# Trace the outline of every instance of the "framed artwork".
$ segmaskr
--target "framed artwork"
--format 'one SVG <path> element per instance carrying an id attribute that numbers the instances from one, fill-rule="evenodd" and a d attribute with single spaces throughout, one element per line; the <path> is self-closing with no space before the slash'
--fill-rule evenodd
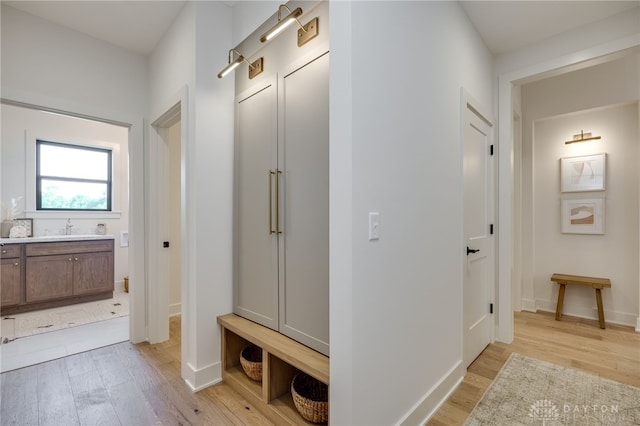
<path id="1" fill-rule="evenodd" d="M 562 199 L 562 211 L 561 215 L 562 233 L 569 234 L 604 234 L 604 197 L 599 198 L 579 199 Z"/>
<path id="2" fill-rule="evenodd" d="M 22 225 L 20 226 L 26 227 L 25 228 L 27 232 L 27 237 L 32 237 L 33 235 L 33 219 L 29 218 L 22 218 L 18 219 L 14 219 L 13 221 L 15 226 Z"/>
<path id="3" fill-rule="evenodd" d="M 600 154 L 561 158 L 561 192 L 603 191 L 605 190 L 605 176 L 606 152 Z"/>

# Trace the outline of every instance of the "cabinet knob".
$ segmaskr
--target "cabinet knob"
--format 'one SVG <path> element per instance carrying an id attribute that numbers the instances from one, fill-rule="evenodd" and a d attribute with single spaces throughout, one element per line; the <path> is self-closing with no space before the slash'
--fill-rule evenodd
<path id="1" fill-rule="evenodd" d="M 67 260 L 71 261 L 74 259 L 70 258 Z"/>
<path id="2" fill-rule="evenodd" d="M 14 265 L 15 266 L 19 266 L 19 262 L 15 262 Z"/>
<path id="3" fill-rule="evenodd" d="M 2 251 L 2 254 L 6 254 L 7 252 L 6 248 L 5 250 L 4 248 Z"/>
<path id="4" fill-rule="evenodd" d="M 78 260 L 77 256 L 76 258 L 74 258 L 75 261 L 79 261 Z"/>

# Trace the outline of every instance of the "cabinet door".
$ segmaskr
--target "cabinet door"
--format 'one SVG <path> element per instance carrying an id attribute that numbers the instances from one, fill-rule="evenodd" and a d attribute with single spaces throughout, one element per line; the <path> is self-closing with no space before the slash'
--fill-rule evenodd
<path id="1" fill-rule="evenodd" d="M 327 53 L 283 77 L 280 83 L 280 109 L 279 113 L 282 149 L 279 150 L 286 190 L 281 200 L 284 211 L 282 242 L 280 250 L 281 273 L 280 282 L 280 332 L 328 356 L 329 348 L 329 54 Z"/>
<path id="2" fill-rule="evenodd" d="M 92 294 L 102 292 L 113 291 L 114 287 L 114 259 L 113 252 L 101 252 L 97 253 L 86 253 L 73 256 L 73 295 Z"/>
<path id="3" fill-rule="evenodd" d="M 236 107 L 235 172 L 234 192 L 235 196 L 234 275 L 234 313 L 274 329 L 278 328 L 278 284 L 277 239 L 274 205 L 276 201 L 277 157 L 277 93 L 274 79 L 272 83 L 258 88 L 238 97 Z"/>
<path id="4" fill-rule="evenodd" d="M 14 258 L 12 259 L 2 259 L 0 267 L 0 286 L 1 290 L 0 297 L 0 301 L 2 307 L 20 304 L 21 302 L 22 274 L 21 258 Z"/>
<path id="5" fill-rule="evenodd" d="M 71 296 L 73 293 L 72 281 L 73 277 L 73 265 L 74 263 L 72 255 L 56 255 L 52 256 L 39 256 L 26 258 L 26 302 L 34 302 Z"/>

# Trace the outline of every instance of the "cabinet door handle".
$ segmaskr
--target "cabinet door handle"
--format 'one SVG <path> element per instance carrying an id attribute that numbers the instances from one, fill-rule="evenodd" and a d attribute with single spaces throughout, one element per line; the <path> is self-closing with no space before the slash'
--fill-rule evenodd
<path id="1" fill-rule="evenodd" d="M 71 262 L 71 261 L 74 259 L 70 258 L 67 260 Z"/>
<path id="2" fill-rule="evenodd" d="M 269 199 L 269 233 L 270 235 L 276 233 L 276 232 L 273 228 L 273 192 L 272 183 L 273 177 L 276 173 L 275 171 L 269 170 L 268 174 L 269 184 L 269 195 L 268 193 Z"/>
<path id="3" fill-rule="evenodd" d="M 76 257 L 73 259 L 76 261 L 78 261 L 78 258 Z"/>
<path id="4" fill-rule="evenodd" d="M 2 254 L 7 254 L 7 250 L 5 249 L 3 249 L 2 252 Z"/>
<path id="5" fill-rule="evenodd" d="M 282 173 L 281 171 L 276 169 L 276 234 L 282 234 L 283 232 L 280 228 L 280 208 L 279 210 L 280 202 L 280 186 L 279 181 L 280 183 L 280 177 Z"/>
<path id="6" fill-rule="evenodd" d="M 15 262 L 14 265 L 15 266 L 19 266 L 19 262 Z"/>

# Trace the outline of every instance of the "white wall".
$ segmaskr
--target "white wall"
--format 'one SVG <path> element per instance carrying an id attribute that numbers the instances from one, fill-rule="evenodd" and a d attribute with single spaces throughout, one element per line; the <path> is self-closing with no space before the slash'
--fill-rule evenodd
<path id="1" fill-rule="evenodd" d="M 128 248 L 120 247 L 120 231 L 128 229 L 128 129 L 123 127 L 7 105 L 2 105 L 2 166 L 1 170 L 2 194 L 2 206 L 9 205 L 11 198 L 22 197 L 20 208 L 23 217 L 35 217 L 33 224 L 34 236 L 65 234 L 67 218 L 72 220 L 74 234 L 96 234 L 97 223 L 106 223 L 107 233 L 115 236 L 115 280 L 122 289 L 124 277 L 128 275 Z M 27 177 L 28 171 L 34 172 L 35 158 L 26 159 L 26 151 L 36 151 L 26 149 L 27 144 L 35 145 L 35 138 L 57 142 L 84 144 L 94 144 L 112 149 L 114 166 L 112 209 L 120 214 L 111 214 L 75 212 L 66 213 L 25 211 L 27 197 L 35 198 L 35 185 L 27 192 L 27 181 L 33 183 L 35 176 Z M 24 167 L 28 161 L 33 163 L 31 167 Z"/>
<path id="2" fill-rule="evenodd" d="M 279 5 L 284 2 L 269 0 L 263 0 L 259 1 L 245 1 L 235 2 L 233 9 L 233 18 L 232 41 L 230 48 L 239 44 L 267 20 L 271 16 L 277 12 Z M 303 7 L 303 12 L 307 12 L 306 7 Z M 243 54 L 248 55 L 248 53 L 242 52 Z M 286 13 L 285 8 L 282 13 Z M 314 2 L 308 2 L 310 5 Z"/>
<path id="3" fill-rule="evenodd" d="M 606 242 L 606 249 L 597 245 L 589 250 L 604 249 L 608 255 L 616 254 L 618 261 L 633 262 L 622 266 L 610 259 L 603 270 L 571 273 L 616 278 L 618 291 L 605 292 L 606 320 L 635 325 L 638 314 L 637 293 L 639 288 L 637 273 L 629 275 L 629 268 L 634 268 L 638 261 L 637 251 L 638 237 L 630 238 L 628 233 L 621 239 L 615 239 L 617 228 L 622 225 L 614 215 L 620 203 L 612 204 L 615 199 L 636 200 L 636 208 L 624 211 L 636 212 L 630 224 L 626 218 L 624 228 L 630 230 L 637 229 L 637 198 L 627 193 L 622 197 L 607 192 L 607 234 L 603 237 L 558 235 L 559 227 L 553 225 L 560 219 L 558 186 L 550 182 L 558 172 L 555 167 L 560 157 L 570 156 L 578 149 L 592 149 L 610 153 L 609 161 L 617 165 L 610 168 L 608 173 L 636 176 L 637 163 L 632 162 L 625 167 L 620 164 L 634 159 L 628 156 L 629 147 L 624 144 L 631 143 L 631 152 L 637 151 L 638 139 L 628 124 L 620 123 L 611 129 L 611 123 L 618 122 L 619 112 L 600 126 L 607 129 L 607 136 L 614 139 L 593 148 L 588 144 L 577 144 L 565 147 L 561 142 L 581 130 L 590 131 L 605 113 L 610 114 L 610 110 L 599 110 L 586 116 L 589 109 L 638 101 L 639 74 L 638 55 L 632 54 L 617 60 L 528 84 L 522 85 L 523 129 L 523 165 L 525 170 L 523 191 L 524 253 L 523 259 L 522 304 L 528 310 L 544 309 L 551 310 L 556 306 L 552 296 L 558 292 L 548 282 L 549 269 L 553 264 L 553 260 L 567 259 L 566 255 L 561 256 L 559 250 L 567 247 L 555 240 L 559 238 L 563 242 L 588 240 Z M 574 305 L 568 297 L 565 311 L 594 318 L 592 310 L 593 301 L 587 293 L 588 300 L 574 299 Z M 552 131 L 566 131 L 564 136 L 554 135 L 556 144 L 548 140 Z M 602 266 L 598 260 L 582 266 L 587 269 Z M 611 296 L 628 298 L 625 302 L 606 299 Z M 578 265 L 568 262 L 564 267 L 577 269 Z M 611 188 L 613 192 L 622 190 L 619 185 Z M 583 110 L 581 115 L 564 115 Z M 637 253 L 631 260 L 626 257 L 629 253 Z M 577 127 L 570 131 L 566 126 L 572 124 Z M 628 137 L 615 137 L 624 131 Z M 558 117 L 548 122 L 543 118 Z M 547 254 L 555 254 L 551 260 Z M 615 264 L 618 270 L 610 269 Z M 638 126 L 634 120 L 631 126 Z"/>
<path id="4" fill-rule="evenodd" d="M 462 375 L 462 165 L 460 141 L 460 87 L 464 87 L 488 109 L 492 106 L 493 80 L 491 56 L 457 3 L 443 2 L 356 2 L 345 4 L 331 3 L 331 227 L 331 420 L 333 424 L 372 425 L 392 424 L 405 420 L 409 425 L 423 421 Z M 367 217 L 370 210 L 380 212 L 380 241 L 369 242 L 367 238 Z"/>
<path id="5" fill-rule="evenodd" d="M 638 315 L 638 189 L 638 173 L 637 152 L 640 146 L 637 130 L 637 103 L 585 111 L 536 121 L 534 125 L 534 233 L 533 282 L 536 305 L 540 310 L 555 311 L 558 291 L 557 285 L 548 280 L 554 272 L 611 278 L 613 288 L 602 290 L 606 321 L 635 326 Z M 606 192 L 559 193 L 560 172 L 559 158 L 593 154 L 607 152 Z M 605 196 L 605 235 L 591 235 L 561 234 L 561 199 L 592 198 Z M 565 298 L 563 313 L 597 319 L 594 292 L 591 288 L 570 287 Z M 603 137 L 600 141 L 566 145 L 564 141 L 572 138 L 581 129 Z"/>
<path id="6" fill-rule="evenodd" d="M 146 80 L 147 66 L 145 57 L 130 52 L 2 4 L 2 97 L 66 111 L 126 122 L 124 115 L 131 113 L 143 116 L 147 103 L 147 87 Z M 122 112 L 116 114 L 114 110 Z"/>
<path id="7" fill-rule="evenodd" d="M 129 250 L 130 282 L 132 286 L 131 323 L 131 339 L 136 342 L 145 339 L 144 298 L 144 260 L 143 151 L 143 120 L 147 111 L 148 90 L 146 58 L 14 9 L 3 3 L 1 17 L 1 98 L 53 109 L 123 123 L 129 125 L 130 198 Z M 142 297 L 134 297 L 138 290 Z"/>
<path id="8" fill-rule="evenodd" d="M 216 79 L 217 70 L 226 64 L 227 53 L 231 47 L 231 9 L 220 2 L 189 2 L 150 57 L 150 85 L 152 121 L 168 110 L 187 88 L 182 120 L 184 142 L 185 184 L 182 188 L 186 202 L 184 220 L 184 241 L 182 309 L 182 343 L 183 377 L 195 390 L 207 386 L 221 379 L 219 329 L 216 324 L 216 317 L 232 311 L 232 214 L 233 90 L 233 79 Z"/>

